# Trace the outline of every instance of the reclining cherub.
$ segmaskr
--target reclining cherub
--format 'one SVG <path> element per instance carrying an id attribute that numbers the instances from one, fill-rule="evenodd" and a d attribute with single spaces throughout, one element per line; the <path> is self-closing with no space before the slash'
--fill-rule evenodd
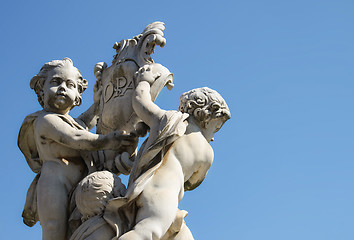
<path id="1" fill-rule="evenodd" d="M 136 113 L 150 128 L 150 135 L 139 151 L 137 158 L 130 177 L 126 196 L 122 198 L 117 198 L 108 202 L 107 209 L 117 209 L 122 212 L 132 210 L 131 206 L 135 206 L 136 217 L 130 230 L 118 238 L 119 240 L 156 239 L 165 239 L 165 235 L 175 220 L 179 202 L 182 198 L 185 190 L 193 190 L 203 181 L 213 161 L 213 150 L 209 143 L 214 135 L 230 117 L 230 112 L 223 98 L 215 91 L 208 88 L 200 88 L 184 93 L 181 97 L 179 112 L 162 110 L 151 101 L 150 86 L 159 75 L 159 73 L 154 72 L 154 64 L 142 67 L 137 74 L 138 83 L 133 100 L 133 107 Z M 182 233 L 174 232 L 179 237 L 173 236 L 166 239 L 194 239 L 185 225 L 181 225 Z"/>
<path id="2" fill-rule="evenodd" d="M 33 77 L 30 83 L 31 88 L 35 90 L 39 101 L 43 109 L 26 117 L 19 133 L 18 144 L 32 170 L 38 174 L 29 189 L 23 216 L 25 224 L 33 226 L 39 219 L 42 227 L 43 239 L 47 240 L 51 239 L 60 240 L 66 239 L 68 215 L 68 200 L 70 191 L 89 172 L 82 156 L 82 151 L 107 149 L 124 150 L 136 141 L 135 137 L 115 132 L 105 135 L 92 134 L 88 130 L 96 124 L 98 109 L 98 96 L 92 107 L 75 120 L 69 116 L 69 112 L 72 108 L 81 104 L 81 96 L 87 85 L 87 81 L 83 79 L 80 73 L 68 57 L 61 60 L 56 60 L 46 63 L 37 75 Z"/>

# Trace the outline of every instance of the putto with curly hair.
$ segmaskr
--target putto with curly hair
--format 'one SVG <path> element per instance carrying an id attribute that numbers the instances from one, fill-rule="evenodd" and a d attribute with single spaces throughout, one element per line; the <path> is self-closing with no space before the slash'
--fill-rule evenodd
<path id="1" fill-rule="evenodd" d="M 149 136 L 140 149 L 131 172 L 127 192 L 124 197 L 110 200 L 107 205 L 107 209 L 111 209 L 111 206 L 120 206 L 121 211 L 130 206 L 137 206 L 132 229 L 120 236 L 118 240 L 149 239 L 153 237 L 157 239 L 194 239 L 190 231 L 183 221 L 183 217 L 178 217 L 178 205 L 183 197 L 185 191 L 190 191 L 196 188 L 203 182 L 214 159 L 214 153 L 210 142 L 214 140 L 214 135 L 230 117 L 230 111 L 224 99 L 215 91 L 205 87 L 192 90 L 181 95 L 179 111 L 167 111 L 162 109 L 154 103 L 150 94 L 153 85 L 159 77 L 160 73 L 153 63 L 140 68 L 136 76 L 139 80 L 133 95 L 132 105 L 136 114 L 150 129 Z"/>
<path id="2" fill-rule="evenodd" d="M 133 145 L 137 140 L 135 136 L 117 132 L 112 132 L 105 135 L 94 134 L 89 131 L 97 124 L 100 102 L 101 86 L 96 82 L 94 102 L 89 109 L 84 112 L 77 118 L 72 118 L 69 113 L 72 108 L 81 104 L 81 95 L 87 85 L 87 81 L 83 79 L 78 69 L 74 67 L 72 62 L 68 57 L 61 60 L 57 60 L 46 63 L 36 76 L 32 78 L 30 85 L 38 95 L 38 99 L 43 109 L 27 116 L 21 127 L 18 139 L 18 145 L 25 157 L 31 169 L 37 174 L 36 179 L 31 185 L 27 195 L 25 207 L 22 216 L 26 225 L 33 226 L 37 221 L 41 222 L 43 239 L 50 240 L 66 239 L 68 227 L 68 202 L 69 194 L 74 188 L 88 173 L 97 170 L 89 156 L 92 151 L 108 150 L 117 151 Z"/>
<path id="3" fill-rule="evenodd" d="M 58 68 L 63 67 L 66 65 L 68 65 L 73 68 L 77 70 L 79 77 L 77 81 L 78 89 L 78 91 L 80 95 L 84 92 L 87 87 L 88 83 L 86 79 L 83 79 L 80 72 L 77 68 L 73 66 L 73 61 L 69 58 L 65 58 L 61 60 L 55 60 L 45 63 L 40 70 L 38 74 L 33 77 L 30 82 L 30 87 L 34 90 L 38 97 L 38 101 L 42 107 L 44 107 L 43 96 L 43 90 L 44 84 L 47 78 L 50 71 L 51 70 L 58 67 Z M 81 102 L 81 98 L 79 101 Z"/>
<path id="4" fill-rule="evenodd" d="M 119 197 L 124 195 L 126 190 L 125 186 L 121 182 L 120 178 L 116 175 L 110 172 L 106 171 L 98 171 L 89 175 L 82 180 L 78 185 L 75 191 L 75 199 L 78 209 L 82 215 L 82 221 L 86 221 L 87 219 L 96 215 L 102 214 L 105 208 L 107 201 L 114 197 Z"/>
<path id="5" fill-rule="evenodd" d="M 201 126 L 205 128 L 205 124 L 211 120 L 217 118 L 224 118 L 226 122 L 231 117 L 229 109 L 225 101 L 218 92 L 207 87 L 202 87 L 204 88 L 199 88 L 191 90 L 181 95 L 180 100 L 179 111 L 184 112 L 182 113 L 187 113 L 195 118 L 199 122 L 203 125 Z"/>

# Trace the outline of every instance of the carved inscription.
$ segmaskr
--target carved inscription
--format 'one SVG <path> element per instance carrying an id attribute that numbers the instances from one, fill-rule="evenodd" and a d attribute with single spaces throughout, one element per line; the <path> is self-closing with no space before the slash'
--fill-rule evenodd
<path id="1" fill-rule="evenodd" d="M 122 76 L 121 77 L 117 77 L 113 78 L 111 82 L 107 85 L 104 92 L 105 96 L 105 102 L 108 102 L 113 96 L 113 98 L 120 97 L 124 96 L 126 92 L 130 89 L 133 90 L 133 82 L 130 78 L 129 80 Z"/>

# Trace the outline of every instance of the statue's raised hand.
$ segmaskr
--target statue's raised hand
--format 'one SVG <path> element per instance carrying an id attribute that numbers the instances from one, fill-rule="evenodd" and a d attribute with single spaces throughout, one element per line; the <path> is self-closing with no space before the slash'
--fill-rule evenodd
<path id="1" fill-rule="evenodd" d="M 100 99 L 101 99 L 102 91 L 102 85 L 101 80 L 97 80 L 95 83 L 94 88 L 94 103 L 98 105 L 99 105 Z"/>
<path id="2" fill-rule="evenodd" d="M 153 71 L 155 70 L 153 66 L 154 65 L 145 65 L 139 69 L 136 74 L 137 82 L 146 81 L 151 85 L 159 76 L 160 78 L 161 74 L 160 72 Z"/>
<path id="3" fill-rule="evenodd" d="M 94 87 L 94 103 L 99 104 L 101 98 L 102 92 L 102 80 L 101 82 L 103 72 L 106 67 L 107 69 L 107 64 L 104 62 L 100 62 L 96 64 L 94 68 L 94 74 L 97 80 L 96 81 Z"/>

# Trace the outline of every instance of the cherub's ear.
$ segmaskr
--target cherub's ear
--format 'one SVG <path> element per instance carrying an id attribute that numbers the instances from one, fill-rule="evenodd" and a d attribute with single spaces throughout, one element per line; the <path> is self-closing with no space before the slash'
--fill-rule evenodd
<path id="1" fill-rule="evenodd" d="M 44 91 L 42 90 L 40 90 L 37 95 L 38 97 L 38 101 L 43 108 L 44 106 Z"/>
<path id="2" fill-rule="evenodd" d="M 75 105 L 76 106 L 80 106 L 82 102 L 82 100 L 81 96 L 79 96 L 75 98 L 74 106 Z"/>

